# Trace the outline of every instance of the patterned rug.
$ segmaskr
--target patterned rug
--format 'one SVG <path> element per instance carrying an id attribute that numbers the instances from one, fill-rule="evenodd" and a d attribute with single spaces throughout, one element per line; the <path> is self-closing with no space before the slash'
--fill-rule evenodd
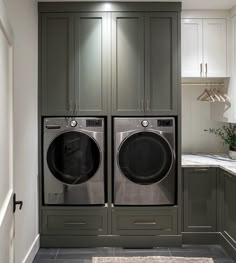
<path id="1" fill-rule="evenodd" d="M 171 257 L 155 256 L 152 256 L 148 257 L 94 257 L 92 263 L 214 263 L 213 259 L 211 258 L 195 258 L 185 257 Z"/>

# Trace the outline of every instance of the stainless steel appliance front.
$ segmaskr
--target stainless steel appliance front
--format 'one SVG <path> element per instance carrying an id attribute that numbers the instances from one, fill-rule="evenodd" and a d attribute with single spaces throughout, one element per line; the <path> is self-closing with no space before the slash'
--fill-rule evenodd
<path id="1" fill-rule="evenodd" d="M 58 205 L 81 205 L 104 204 L 105 200 L 104 187 L 104 118 L 44 118 L 44 125 L 43 143 L 44 147 L 43 165 L 44 197 L 44 203 Z"/>
<path id="2" fill-rule="evenodd" d="M 175 119 L 171 117 L 141 117 L 139 118 L 114 118 L 114 194 L 113 196 L 115 205 L 174 205 L 176 201 L 176 181 L 175 142 Z"/>

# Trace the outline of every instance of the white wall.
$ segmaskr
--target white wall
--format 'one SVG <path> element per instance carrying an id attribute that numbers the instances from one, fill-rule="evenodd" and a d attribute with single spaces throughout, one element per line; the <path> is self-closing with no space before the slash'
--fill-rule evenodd
<path id="1" fill-rule="evenodd" d="M 28 254 L 34 243 L 38 247 L 38 214 L 37 185 L 38 167 L 37 152 L 38 148 L 37 143 L 37 97 L 38 47 L 38 30 L 37 5 L 36 1 L 30 0 L 7 0 L 6 3 L 9 15 L 10 21 L 12 25 L 14 33 L 14 159 L 15 189 L 18 199 L 23 200 L 24 204 L 22 211 L 18 210 L 15 217 L 16 221 L 15 246 L 15 263 L 32 262 Z"/>
<path id="2" fill-rule="evenodd" d="M 222 123 L 210 120 L 210 102 L 202 102 L 197 100 L 198 96 L 202 93 L 205 87 L 197 86 L 183 86 L 182 89 L 182 151 L 185 153 L 198 153 L 196 152 L 205 153 L 213 153 L 222 152 L 226 151 L 227 147 L 223 146 L 222 142 L 216 137 L 214 135 L 204 131 L 204 129 L 214 128 L 221 127 Z"/>

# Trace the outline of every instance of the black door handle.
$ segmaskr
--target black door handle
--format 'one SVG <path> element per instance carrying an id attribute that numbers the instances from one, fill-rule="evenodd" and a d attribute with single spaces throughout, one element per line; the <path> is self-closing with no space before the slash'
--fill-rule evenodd
<path id="1" fill-rule="evenodd" d="M 23 201 L 17 201 L 16 199 L 16 195 L 14 192 L 13 197 L 13 212 L 14 214 L 16 210 L 16 206 L 19 205 L 19 209 L 21 210 L 23 205 Z"/>

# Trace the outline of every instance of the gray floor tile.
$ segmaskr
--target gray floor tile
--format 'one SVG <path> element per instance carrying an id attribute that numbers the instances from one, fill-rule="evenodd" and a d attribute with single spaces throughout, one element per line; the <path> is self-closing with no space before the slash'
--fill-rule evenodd
<path id="1" fill-rule="evenodd" d="M 220 246 L 215 245 L 211 246 L 201 245 L 198 246 L 194 245 L 184 245 L 183 247 L 167 248 L 162 248 L 156 247 L 152 249 L 135 249 L 115 247 L 91 248 L 72 248 L 50 249 L 40 249 L 33 263 L 92 263 L 92 257 L 101 256 L 101 257 L 124 256 L 128 257 L 139 256 L 169 256 L 192 257 L 209 257 L 213 258 L 215 263 L 232 263 L 234 262 Z"/>
<path id="2" fill-rule="evenodd" d="M 38 252 L 35 259 L 37 260 L 40 259 L 55 259 L 57 254 L 59 250 L 58 248 L 54 249 L 49 248 L 49 249 L 44 248 L 40 248 Z"/>

